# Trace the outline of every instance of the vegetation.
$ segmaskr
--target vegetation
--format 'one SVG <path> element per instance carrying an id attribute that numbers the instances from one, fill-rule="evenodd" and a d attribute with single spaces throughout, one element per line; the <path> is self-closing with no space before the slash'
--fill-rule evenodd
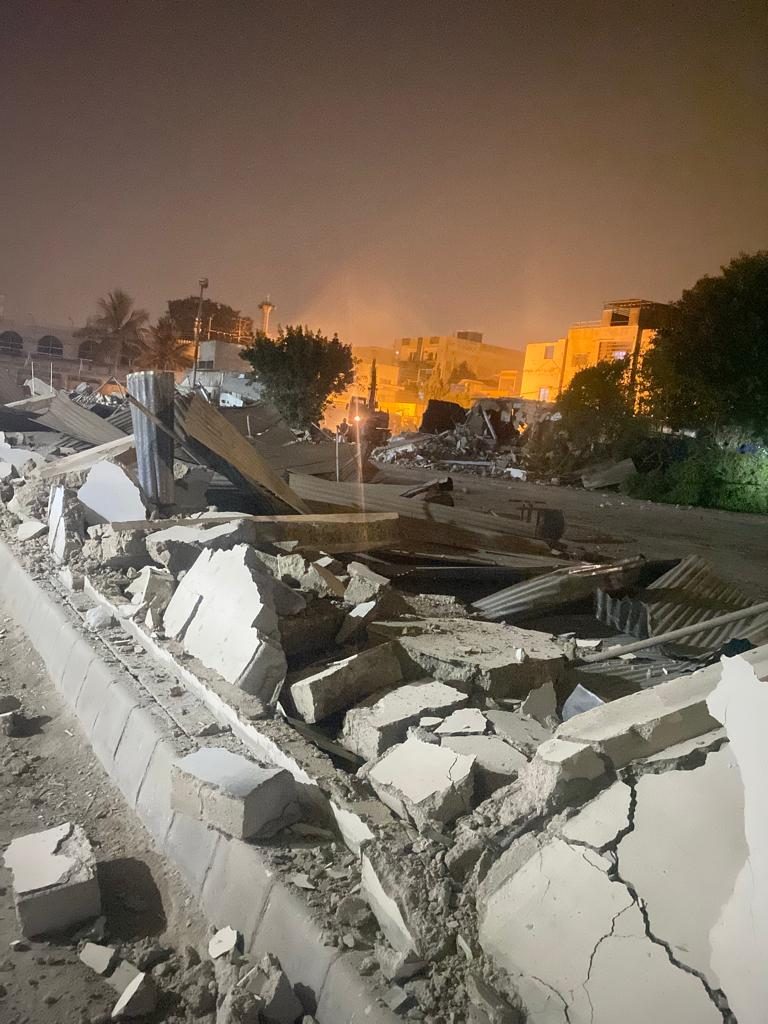
<path id="1" fill-rule="evenodd" d="M 180 337 L 178 329 L 169 315 L 165 314 L 157 323 L 144 334 L 136 360 L 137 365 L 144 369 L 152 369 L 170 371 L 182 370 L 191 366 L 193 361 L 189 341 Z"/>
<path id="2" fill-rule="evenodd" d="M 279 329 L 277 338 L 273 339 L 259 332 L 241 355 L 251 364 L 255 375 L 263 385 L 270 399 L 292 427 L 305 428 L 319 422 L 331 396 L 343 393 L 354 381 L 354 363 L 351 347 L 340 342 L 336 335 L 330 340 L 318 331 L 311 331 L 307 326 L 289 325 Z"/>
<path id="3" fill-rule="evenodd" d="M 144 310 L 134 308 L 134 299 L 124 291 L 117 288 L 97 300 L 98 313 L 88 319 L 86 325 L 74 332 L 76 336 L 91 344 L 94 355 L 111 364 L 115 373 L 120 366 L 133 361 L 140 349 L 143 332 L 150 315 Z"/>
<path id="4" fill-rule="evenodd" d="M 233 339 L 239 336 L 245 341 L 250 340 L 253 334 L 253 324 L 251 318 L 241 316 L 240 311 L 225 304 L 205 298 L 202 304 L 201 327 L 201 338 L 207 338 L 210 323 L 211 337 L 216 338 L 224 337 Z M 174 323 L 180 338 L 189 339 L 194 338 L 194 327 L 199 305 L 199 297 L 193 295 L 188 297 L 168 300 L 168 315 Z"/>
<path id="5" fill-rule="evenodd" d="M 579 371 L 558 399 L 557 408 L 561 415 L 563 427 L 575 448 L 601 454 L 617 455 L 626 448 L 628 442 L 634 442 L 647 432 L 646 422 L 634 416 L 632 399 L 629 388 L 629 359 L 605 361 Z"/>
<path id="6" fill-rule="evenodd" d="M 703 277 L 674 304 L 671 324 L 658 331 L 653 345 L 642 363 L 648 411 L 656 421 L 665 423 L 674 428 L 707 428 L 717 436 L 768 437 L 768 250 L 733 259 L 717 277 Z"/>

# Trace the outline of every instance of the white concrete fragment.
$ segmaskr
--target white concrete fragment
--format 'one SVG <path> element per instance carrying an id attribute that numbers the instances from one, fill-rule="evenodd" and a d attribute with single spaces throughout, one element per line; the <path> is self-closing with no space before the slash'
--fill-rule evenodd
<path id="1" fill-rule="evenodd" d="M 436 734 L 442 736 L 482 734 L 487 730 L 488 723 L 483 713 L 478 708 L 462 708 L 449 715 L 435 730 Z"/>
<path id="2" fill-rule="evenodd" d="M 161 617 L 170 601 L 176 586 L 175 580 L 171 574 L 150 566 L 144 566 L 126 589 L 125 593 L 130 596 L 132 603 L 145 606 L 154 613 Z"/>
<path id="3" fill-rule="evenodd" d="M 89 469 L 85 481 L 77 492 L 77 496 L 86 510 L 86 520 L 88 524 L 143 521 L 146 517 L 147 511 L 140 489 L 125 469 L 116 463 L 105 460 L 97 463 Z"/>
<path id="4" fill-rule="evenodd" d="M 299 1017 L 303 1015 L 303 1006 L 295 994 L 289 981 L 281 967 L 279 959 L 269 952 L 262 957 L 258 965 L 246 973 L 238 984 L 250 992 L 260 1000 L 260 1013 L 268 1024 L 294 1024 Z"/>
<path id="5" fill-rule="evenodd" d="M 524 700 L 520 708 L 521 714 L 525 717 L 533 719 L 543 726 L 550 728 L 559 724 L 556 712 L 557 700 L 554 686 L 551 680 L 547 680 L 540 686 L 531 690 Z"/>
<path id="6" fill-rule="evenodd" d="M 85 625 L 93 631 L 97 632 L 110 627 L 116 623 L 111 612 L 100 604 L 91 608 L 86 612 L 84 617 Z"/>
<path id="7" fill-rule="evenodd" d="M 12 870 L 16 910 L 23 935 L 30 936 L 65 930 L 72 925 L 100 914 L 101 902 L 94 855 L 82 826 L 66 823 L 45 831 L 20 837 L 11 842 L 4 854 L 4 864 Z"/>
<path id="8" fill-rule="evenodd" d="M 349 604 L 355 605 L 372 600 L 391 584 L 389 579 L 360 562 L 352 561 L 347 565 L 347 570 L 350 575 L 350 580 L 345 590 L 344 599 Z"/>
<path id="9" fill-rule="evenodd" d="M 42 465 L 45 460 L 40 454 L 30 449 L 18 447 L 13 447 L 6 443 L 0 443 L 0 462 L 10 465 L 19 470 L 31 461 L 37 465 Z"/>
<path id="10" fill-rule="evenodd" d="M 290 691 L 299 716 L 308 723 L 315 723 L 338 711 L 344 710 L 375 692 L 389 687 L 402 679 L 402 670 L 393 644 L 384 644 L 333 663 L 320 671 L 311 671 L 291 685 Z"/>
<path id="11" fill-rule="evenodd" d="M 605 702 L 602 699 L 578 683 L 564 703 L 562 710 L 562 718 L 564 722 L 579 714 L 600 706 Z"/>
<path id="12" fill-rule="evenodd" d="M 465 704 L 468 698 L 465 694 L 443 683 L 431 681 L 401 685 L 381 696 L 374 695 L 357 707 L 350 709 L 345 716 L 343 728 L 343 741 L 345 746 L 367 760 L 371 760 L 383 754 L 389 747 L 406 739 L 408 727 L 418 722 L 427 711 L 442 713 Z"/>
<path id="13" fill-rule="evenodd" d="M 614 841 L 620 832 L 628 826 L 632 792 L 630 786 L 619 780 L 600 793 L 577 813 L 569 819 L 560 830 L 561 836 L 571 842 L 578 842 L 599 849 Z"/>
<path id="14" fill-rule="evenodd" d="M 48 507 L 48 542 L 52 557 L 59 564 L 66 562 L 82 545 L 83 532 L 82 511 L 71 491 L 62 485 L 55 485 L 51 488 Z"/>
<path id="15" fill-rule="evenodd" d="M 475 788 L 478 799 L 485 799 L 497 789 L 512 782 L 529 765 L 526 756 L 497 736 L 473 735 L 449 735 L 442 737 L 441 745 L 459 754 L 475 757 Z"/>
<path id="16" fill-rule="evenodd" d="M 208 954 L 211 959 L 216 959 L 232 952 L 237 949 L 240 939 L 240 934 L 230 926 L 226 926 L 215 933 L 209 941 L 208 948 Z"/>
<path id="17" fill-rule="evenodd" d="M 360 632 L 377 607 L 377 603 L 374 599 L 355 605 L 347 615 L 336 637 L 336 643 L 342 645 L 357 636 Z"/>
<path id="18" fill-rule="evenodd" d="M 266 704 L 274 704 L 284 679 L 287 665 L 279 637 L 278 614 L 287 609 L 300 610 L 304 605 L 304 599 L 270 576 L 251 548 L 241 545 L 229 550 L 203 551 L 179 584 L 166 610 L 163 621 L 166 635 L 181 642 L 184 650 L 231 683 L 262 698 Z"/>
<path id="19" fill-rule="evenodd" d="M 126 1019 L 131 1019 L 144 1016 L 150 1013 L 155 1009 L 157 1002 L 157 989 L 151 976 L 145 973 L 141 973 L 127 985 L 114 1007 L 111 1015 L 113 1020 Z"/>
<path id="20" fill-rule="evenodd" d="M 46 533 L 48 529 L 47 525 L 35 519 L 29 519 L 19 525 L 17 529 L 17 538 L 21 541 L 25 542 L 40 536 Z"/>
<path id="21" fill-rule="evenodd" d="M 501 710 L 486 710 L 485 715 L 495 732 L 530 758 L 541 744 L 552 737 L 552 731 L 548 729 L 531 719 L 525 719 L 517 712 Z"/>
<path id="22" fill-rule="evenodd" d="M 364 852 L 361 858 L 361 893 L 367 901 L 388 941 L 394 949 L 406 954 L 415 950 L 416 941 L 395 899 L 385 891 L 368 856 Z"/>
<path id="23" fill-rule="evenodd" d="M 184 813 L 237 838 L 246 839 L 256 836 L 266 837 L 299 820 L 301 815 L 293 776 L 287 769 L 263 768 L 240 755 L 219 747 L 204 747 L 176 762 L 171 771 L 171 804 L 174 810 Z"/>
<path id="24" fill-rule="evenodd" d="M 86 942 L 79 954 L 80 960 L 95 972 L 101 975 L 105 975 L 109 973 L 113 966 L 118 953 L 115 948 L 98 944 L 93 942 Z"/>
<path id="25" fill-rule="evenodd" d="M 448 823 L 461 814 L 469 812 L 473 789 L 474 757 L 459 754 L 433 743 L 425 743 L 414 737 L 409 737 L 404 743 L 392 748 L 366 771 L 366 777 L 382 801 L 403 819 L 412 821 L 419 828 Z"/>

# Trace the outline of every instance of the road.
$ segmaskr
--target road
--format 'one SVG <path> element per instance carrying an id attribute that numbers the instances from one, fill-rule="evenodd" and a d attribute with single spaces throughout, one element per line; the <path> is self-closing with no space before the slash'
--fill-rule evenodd
<path id="1" fill-rule="evenodd" d="M 603 558 L 607 561 L 639 554 L 652 558 L 671 559 L 693 554 L 706 558 L 721 577 L 739 586 L 754 600 L 768 600 L 768 516 L 659 504 L 627 497 L 616 492 L 591 492 L 575 487 L 561 487 L 517 481 L 454 474 L 454 504 L 485 512 L 510 513 L 517 502 L 528 501 L 563 510 L 567 525 L 564 540 L 575 553 Z M 441 475 L 435 471 L 385 467 L 377 477 L 375 482 L 410 485 Z"/>

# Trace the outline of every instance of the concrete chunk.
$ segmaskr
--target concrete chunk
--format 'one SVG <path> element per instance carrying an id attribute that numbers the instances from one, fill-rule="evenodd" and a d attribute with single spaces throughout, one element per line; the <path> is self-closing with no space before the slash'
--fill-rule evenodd
<path id="1" fill-rule="evenodd" d="M 83 539 L 83 525 L 82 510 L 73 491 L 61 485 L 51 487 L 48 509 L 48 542 L 52 557 L 57 563 L 62 564 L 81 548 Z"/>
<path id="2" fill-rule="evenodd" d="M 183 758 L 173 766 L 171 776 L 171 804 L 174 809 L 240 839 L 269 836 L 300 819 L 300 812 L 293 776 L 286 769 L 262 768 L 246 758 L 222 748 L 204 747 Z"/>
<path id="3" fill-rule="evenodd" d="M 251 548 L 241 545 L 230 550 L 204 551 L 184 577 L 173 595 L 164 615 L 164 627 L 167 637 L 180 641 L 185 651 L 230 682 L 259 697 L 267 704 L 274 704 L 283 682 L 287 665 L 280 641 L 278 614 L 294 614 L 305 606 L 304 599 L 270 576 Z"/>
<path id="4" fill-rule="evenodd" d="M 499 737 L 479 735 L 450 735 L 442 737 L 441 746 L 459 754 L 475 757 L 475 782 L 476 794 L 479 799 L 485 799 L 498 789 L 512 782 L 528 764 L 526 757 Z"/>
<path id="5" fill-rule="evenodd" d="M 384 644 L 335 662 L 318 672 L 311 672 L 292 684 L 290 691 L 298 713 L 303 720 L 309 723 L 315 723 L 338 711 L 344 710 L 375 692 L 386 688 L 402 679 L 401 665 L 393 644 Z"/>
<path id="6" fill-rule="evenodd" d="M 16 910 L 23 935 L 30 936 L 65 930 L 70 926 L 100 915 L 101 903 L 94 855 L 82 826 L 66 823 L 54 828 L 17 838 L 11 842 L 4 854 L 5 865 L 12 870 Z"/>
<path id="7" fill-rule="evenodd" d="M 147 973 L 141 973 L 125 987 L 112 1012 L 112 1020 L 131 1019 L 147 1015 L 155 1009 L 157 1002 L 157 990 L 153 980 Z"/>
<path id="8" fill-rule="evenodd" d="M 348 564 L 347 570 L 350 575 L 350 579 L 345 591 L 344 600 L 349 604 L 355 605 L 375 599 L 384 589 L 390 587 L 390 582 L 388 578 L 376 572 L 360 562 L 353 561 Z"/>
<path id="9" fill-rule="evenodd" d="M 125 469 L 113 462 L 105 460 L 97 463 L 88 470 L 85 481 L 77 492 L 77 496 L 86 511 L 86 520 L 88 524 L 141 521 L 145 519 L 147 510 L 140 489 Z"/>
<path id="10" fill-rule="evenodd" d="M 79 954 L 80 960 L 98 974 L 103 975 L 107 974 L 112 970 L 117 956 L 117 952 L 115 948 L 91 942 L 86 942 Z"/>
<path id="11" fill-rule="evenodd" d="M 148 610 L 161 616 L 172 598 L 176 585 L 175 580 L 171 574 L 154 568 L 150 566 L 145 566 L 126 589 L 125 593 L 130 597 L 133 604 L 140 605 L 146 605 Z"/>
<path id="12" fill-rule="evenodd" d="M 552 731 L 533 720 L 523 718 L 518 712 L 499 710 L 489 710 L 484 713 L 497 735 L 501 736 L 510 744 L 530 758 L 535 754 L 537 748 L 545 741 L 552 738 Z"/>
<path id="13" fill-rule="evenodd" d="M 551 728 L 559 724 L 556 712 L 557 700 L 554 686 L 551 680 L 548 680 L 540 686 L 530 691 L 522 704 L 520 711 L 523 716 L 535 720 L 544 727 Z"/>
<path id="14" fill-rule="evenodd" d="M 253 543 L 256 539 L 255 527 L 247 520 L 237 520 L 216 525 L 200 524 L 181 525 L 148 534 L 146 541 L 147 549 L 152 560 L 170 571 L 174 575 L 192 568 L 202 550 L 227 550 L 242 544 Z"/>
<path id="15" fill-rule="evenodd" d="M 17 539 L 23 542 L 39 537 L 46 533 L 48 529 L 47 525 L 35 519 L 30 519 L 20 524 L 17 530 Z"/>
<path id="16" fill-rule="evenodd" d="M 399 641 L 407 662 L 411 663 L 410 677 L 424 675 L 450 682 L 471 684 L 493 696 L 504 697 L 525 697 L 529 691 L 547 681 L 558 681 L 564 669 L 565 662 L 563 650 L 552 635 L 497 623 L 478 622 L 466 619 L 435 619 L 424 620 L 425 631 L 418 635 L 402 636 Z"/>
<path id="17" fill-rule="evenodd" d="M 400 817 L 411 821 L 420 829 L 450 822 L 461 814 L 469 812 L 473 789 L 474 757 L 459 754 L 433 743 L 426 743 L 415 737 L 409 737 L 404 743 L 392 748 L 366 771 L 366 777 L 382 801 Z"/>
<path id="18" fill-rule="evenodd" d="M 619 781 L 604 790 L 567 821 L 560 831 L 561 835 L 569 841 L 583 843 L 598 849 L 612 842 L 622 830 L 628 826 L 631 800 L 631 789 L 626 783 Z"/>
<path id="19" fill-rule="evenodd" d="M 211 938 L 208 945 L 208 952 L 210 957 L 215 960 L 236 950 L 241 939 L 240 935 L 235 929 L 230 926 L 226 926 L 215 933 Z"/>
<path id="20" fill-rule="evenodd" d="M 452 713 L 436 728 L 435 733 L 442 736 L 483 734 L 489 726 L 483 712 L 476 708 L 464 708 Z"/>
<path id="21" fill-rule="evenodd" d="M 303 1013 L 303 1006 L 294 993 L 291 985 L 281 966 L 279 959 L 269 952 L 262 957 L 259 964 L 245 975 L 238 983 L 260 1000 L 260 1013 L 268 1024 L 293 1024 Z"/>
<path id="22" fill-rule="evenodd" d="M 400 686 L 382 696 L 375 695 L 346 714 L 343 727 L 343 741 L 345 746 L 367 760 L 375 759 L 385 752 L 389 747 L 406 739 L 408 727 L 418 723 L 427 712 L 444 713 L 466 704 L 468 698 L 461 692 L 443 683 L 432 681 L 425 681 Z"/>

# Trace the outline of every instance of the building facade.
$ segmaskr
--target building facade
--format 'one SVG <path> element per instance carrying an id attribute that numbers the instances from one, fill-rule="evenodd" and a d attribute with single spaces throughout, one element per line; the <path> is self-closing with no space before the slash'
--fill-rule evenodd
<path id="1" fill-rule="evenodd" d="M 524 398 L 545 401 L 554 401 L 580 370 L 604 360 L 629 358 L 638 367 L 658 328 L 669 321 L 669 305 L 642 299 L 628 299 L 605 303 L 601 320 L 574 323 L 569 329 L 565 337 L 553 341 L 533 342 L 526 346 L 521 393 Z"/>
<path id="2" fill-rule="evenodd" d="M 59 389 L 72 390 L 81 382 L 98 385 L 103 383 L 111 374 L 111 368 L 99 360 L 98 351 L 88 342 L 84 342 L 74 336 L 74 328 L 49 325 L 21 324 L 4 318 L 0 323 L 0 368 L 13 383 L 21 385 L 33 375 Z"/>

